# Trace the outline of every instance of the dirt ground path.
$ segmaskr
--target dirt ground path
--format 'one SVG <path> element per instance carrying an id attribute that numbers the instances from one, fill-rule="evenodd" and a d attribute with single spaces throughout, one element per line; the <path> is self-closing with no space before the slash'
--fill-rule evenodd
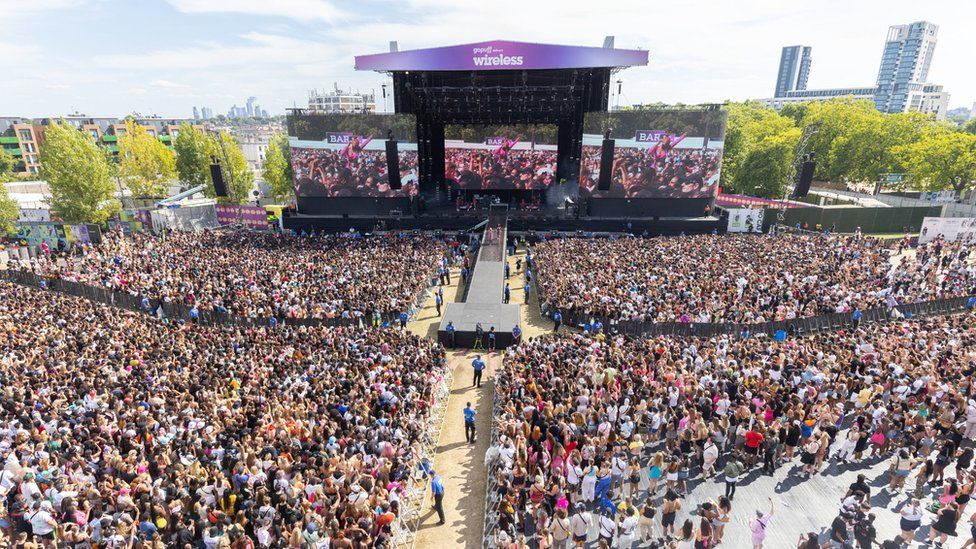
<path id="1" fill-rule="evenodd" d="M 486 483 L 484 457 L 490 442 L 490 430 L 494 391 L 491 379 L 501 360 L 499 353 L 483 357 L 488 364 L 480 389 L 472 385 L 473 369 L 471 364 L 476 353 L 451 351 L 448 359 L 453 369 L 453 385 L 434 463 L 435 470 L 441 476 L 445 486 L 444 508 L 446 524 L 439 526 L 437 514 L 431 509 L 426 509 L 417 537 L 417 548 L 481 547 Z M 463 421 L 463 409 L 469 401 L 477 412 L 475 444 L 466 442 Z"/>
<path id="2" fill-rule="evenodd" d="M 453 382 L 434 462 L 435 469 L 441 476 L 445 486 L 444 508 L 445 524 L 439 526 L 437 514 L 430 508 L 424 510 L 422 523 L 417 535 L 417 548 L 481 547 L 482 540 L 486 483 L 484 457 L 490 442 L 491 419 L 494 394 L 493 378 L 496 370 L 501 366 L 503 353 L 483 354 L 487 366 L 481 388 L 472 387 L 473 370 L 472 362 L 478 353 L 452 349 L 448 354 L 448 361 L 453 373 Z M 552 322 L 540 315 L 538 297 L 534 291 L 530 295 L 529 303 L 525 304 L 524 294 L 525 278 L 525 251 L 522 247 L 516 255 L 505 257 L 510 265 L 510 276 L 511 302 L 521 305 L 521 325 L 524 338 L 535 337 L 552 331 Z M 409 331 L 435 339 L 440 319 L 431 296 L 408 326 Z M 469 401 L 477 412 L 476 428 L 477 432 L 475 444 L 466 443 L 463 422 L 463 409 Z M 444 286 L 444 303 L 454 302 L 458 292 L 459 272 L 456 268 L 452 273 L 451 284 Z M 522 259 L 522 268 L 516 271 L 516 261 Z"/>

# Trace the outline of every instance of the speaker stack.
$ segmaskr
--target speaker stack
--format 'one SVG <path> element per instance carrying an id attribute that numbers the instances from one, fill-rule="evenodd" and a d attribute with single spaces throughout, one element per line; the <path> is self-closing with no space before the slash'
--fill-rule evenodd
<path id="1" fill-rule="evenodd" d="M 610 189 L 613 172 L 614 151 L 615 147 L 615 140 L 610 138 L 612 130 L 608 129 L 605 134 L 602 144 L 601 151 L 601 160 L 598 184 L 598 190 L 605 191 Z"/>
<path id="2" fill-rule="evenodd" d="M 807 196 L 812 182 L 816 163 L 815 158 L 815 153 L 812 152 L 804 156 L 799 177 L 792 196 L 794 198 L 801 198 Z"/>

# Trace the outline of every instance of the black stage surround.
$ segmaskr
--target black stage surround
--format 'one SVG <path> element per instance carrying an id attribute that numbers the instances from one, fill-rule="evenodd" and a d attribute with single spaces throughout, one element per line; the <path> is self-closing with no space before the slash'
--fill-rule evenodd
<path id="1" fill-rule="evenodd" d="M 454 124 L 553 124 L 557 126 L 558 158 L 556 180 L 576 183 L 578 177 L 585 112 L 606 111 L 608 103 L 611 69 L 606 68 L 461 72 L 457 71 L 435 72 L 393 72 L 395 112 L 416 115 L 421 189 L 433 188 L 444 192 L 444 126 Z"/>
<path id="2" fill-rule="evenodd" d="M 445 178 L 445 125 L 553 124 L 557 129 L 557 158 L 555 192 L 544 193 L 544 201 L 552 202 L 532 226 L 545 227 L 544 218 L 551 222 L 558 219 L 582 221 L 604 219 L 698 218 L 708 214 L 715 198 L 660 198 L 638 199 L 594 198 L 580 200 L 579 183 L 584 131 L 592 131 L 586 124 L 607 111 L 613 69 L 608 67 L 516 70 L 392 72 L 395 111 L 398 115 L 413 115 L 415 119 L 416 162 L 419 192 L 418 196 L 376 197 L 298 197 L 298 218 L 285 225 L 303 226 L 314 220 L 302 217 L 334 216 L 387 218 L 430 217 L 454 214 L 454 203 Z M 323 116 L 293 108 L 288 115 L 289 135 L 302 140 L 321 140 L 324 136 L 308 129 L 317 127 L 314 118 Z M 489 191 L 481 194 L 496 195 L 514 206 L 526 197 L 510 191 Z M 561 209 L 567 196 L 578 204 L 574 209 Z M 401 127 L 396 130 L 398 139 L 403 140 Z M 390 124 L 402 125 L 402 117 Z"/>

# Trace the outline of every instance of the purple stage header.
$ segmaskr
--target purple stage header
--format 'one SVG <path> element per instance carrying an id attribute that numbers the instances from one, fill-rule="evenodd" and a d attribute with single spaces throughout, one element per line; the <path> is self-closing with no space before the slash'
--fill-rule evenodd
<path id="1" fill-rule="evenodd" d="M 644 65 L 648 64 L 648 52 L 641 50 L 629 50 L 595 47 L 585 47 L 502 41 L 491 41 L 479 43 L 387 53 L 355 56 L 355 70 L 392 71 L 447 71 L 584 68 L 597 67 L 622 67 Z"/>

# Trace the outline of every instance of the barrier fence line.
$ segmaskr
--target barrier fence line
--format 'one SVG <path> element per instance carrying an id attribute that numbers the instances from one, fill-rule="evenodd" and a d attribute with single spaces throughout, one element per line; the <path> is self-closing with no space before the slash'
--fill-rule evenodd
<path id="1" fill-rule="evenodd" d="M 148 308 L 143 304 L 143 297 L 126 292 L 97 287 L 82 283 L 61 279 L 45 277 L 29 271 L 7 270 L 0 270 L 0 279 L 24 286 L 46 289 L 137 312 L 158 316 L 162 313 L 161 318 L 190 320 L 192 307 L 179 303 L 156 300 L 155 305 L 151 302 Z M 270 326 L 272 323 L 291 326 L 323 326 L 327 327 L 376 325 L 373 317 L 367 314 L 361 316 L 292 318 L 284 317 L 247 317 L 210 310 L 198 311 L 194 322 L 206 325 Z M 419 311 L 423 303 L 432 293 L 431 287 L 426 287 L 418 295 L 414 302 L 407 310 L 409 316 L 414 317 Z M 399 321 L 397 312 L 379 314 L 379 323 L 393 325 Z"/>
<path id="2" fill-rule="evenodd" d="M 588 314 L 570 310 L 561 312 L 563 325 L 580 327 L 597 322 L 603 323 L 606 333 L 651 337 L 670 335 L 689 337 L 711 337 L 723 335 L 737 335 L 743 337 L 765 334 L 771 336 L 781 330 L 790 335 L 801 335 L 852 327 L 862 324 L 886 322 L 890 320 L 948 314 L 974 307 L 969 301 L 975 296 L 968 295 L 917 302 L 900 303 L 891 307 L 841 313 L 834 313 L 809 317 L 751 323 L 654 322 L 619 319 L 603 315 Z M 533 276 L 532 286 L 539 299 L 540 315 L 551 320 L 556 308 L 543 301 L 540 284 L 537 255 L 533 253 L 531 261 Z M 853 318 L 860 312 L 860 319 Z"/>

